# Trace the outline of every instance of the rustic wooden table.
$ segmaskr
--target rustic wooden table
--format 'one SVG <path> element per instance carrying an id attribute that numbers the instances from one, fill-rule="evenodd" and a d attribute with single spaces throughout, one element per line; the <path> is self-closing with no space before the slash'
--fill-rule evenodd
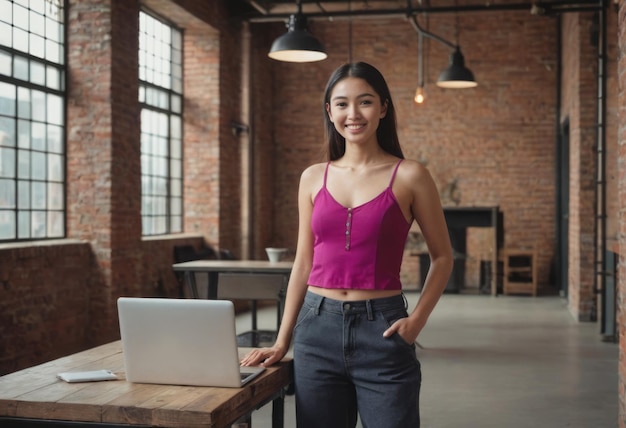
<path id="1" fill-rule="evenodd" d="M 284 391 L 292 381 L 291 360 L 286 360 L 269 368 L 259 377 L 242 388 L 214 388 L 130 383 L 125 380 L 124 363 L 121 342 L 117 341 L 0 377 L 0 426 L 38 426 L 44 423 L 56 426 L 77 426 L 76 422 L 97 424 L 107 426 L 210 427 L 225 428 L 269 402 L 273 402 L 273 428 L 283 428 Z M 70 383 L 57 379 L 57 374 L 63 372 L 95 370 L 108 369 L 118 375 L 118 380 L 80 383 Z"/>

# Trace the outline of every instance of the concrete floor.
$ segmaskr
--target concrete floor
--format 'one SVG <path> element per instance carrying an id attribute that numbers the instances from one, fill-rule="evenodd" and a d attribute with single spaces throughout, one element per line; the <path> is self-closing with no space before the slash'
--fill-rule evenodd
<path id="1" fill-rule="evenodd" d="M 599 323 L 577 323 L 568 312 L 565 300 L 559 297 L 492 296 L 444 294 L 418 341 L 424 348 L 417 351 L 422 367 L 423 380 L 421 398 L 422 428 L 616 428 L 618 424 L 618 344 L 602 342 Z M 271 427 L 271 405 L 267 405 L 252 414 L 253 428 Z M 275 328 L 276 310 L 272 307 L 259 310 L 259 328 Z M 287 396 L 285 408 L 285 428 L 295 428 L 294 396 Z M 246 313 L 238 316 L 237 325 L 238 332 L 250 329 L 250 316 Z M 419 296 L 418 292 L 407 292 L 409 307 L 413 308 Z"/>

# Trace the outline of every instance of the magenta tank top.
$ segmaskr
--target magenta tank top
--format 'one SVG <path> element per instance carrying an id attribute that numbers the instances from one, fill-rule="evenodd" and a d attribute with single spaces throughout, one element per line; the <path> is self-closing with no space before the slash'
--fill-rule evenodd
<path id="1" fill-rule="evenodd" d="M 324 288 L 342 289 L 401 290 L 400 271 L 406 239 L 411 225 L 406 220 L 392 190 L 392 185 L 401 159 L 395 167 L 388 187 L 372 200 L 353 208 L 347 208 L 338 203 L 329 192 L 326 185 L 329 162 L 326 167 L 323 186 L 315 197 L 312 214 L 311 225 L 314 236 L 314 248 L 312 269 L 307 284 Z"/>

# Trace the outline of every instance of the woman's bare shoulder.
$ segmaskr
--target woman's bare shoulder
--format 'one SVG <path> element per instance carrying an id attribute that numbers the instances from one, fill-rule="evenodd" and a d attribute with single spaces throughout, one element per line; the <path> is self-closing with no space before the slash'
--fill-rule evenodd
<path id="1" fill-rule="evenodd" d="M 398 175 L 401 180 L 406 181 L 413 183 L 421 181 L 425 179 L 430 179 L 430 173 L 425 165 L 417 161 L 410 159 L 404 159 L 398 170 Z"/>
<path id="2" fill-rule="evenodd" d="M 301 181 L 315 181 L 321 179 L 323 176 L 327 163 L 319 163 L 313 164 L 304 169 L 301 175 Z"/>
<path id="3" fill-rule="evenodd" d="M 323 180 L 326 164 L 327 163 L 319 163 L 311 165 L 304 170 L 301 174 L 300 183 L 300 190 L 301 194 L 308 194 L 312 200 L 319 191 L 323 184 Z"/>

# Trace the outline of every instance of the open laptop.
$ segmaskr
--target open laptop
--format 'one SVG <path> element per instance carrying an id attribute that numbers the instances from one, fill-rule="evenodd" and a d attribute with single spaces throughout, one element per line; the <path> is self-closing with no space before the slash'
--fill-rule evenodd
<path id="1" fill-rule="evenodd" d="M 156 298 L 119 297 L 118 302 L 118 311 L 126 374 L 126 378 L 129 382 L 221 387 L 241 387 L 263 372 L 265 367 L 240 367 L 236 339 L 235 314 L 233 302 L 226 300 L 174 299 Z"/>

